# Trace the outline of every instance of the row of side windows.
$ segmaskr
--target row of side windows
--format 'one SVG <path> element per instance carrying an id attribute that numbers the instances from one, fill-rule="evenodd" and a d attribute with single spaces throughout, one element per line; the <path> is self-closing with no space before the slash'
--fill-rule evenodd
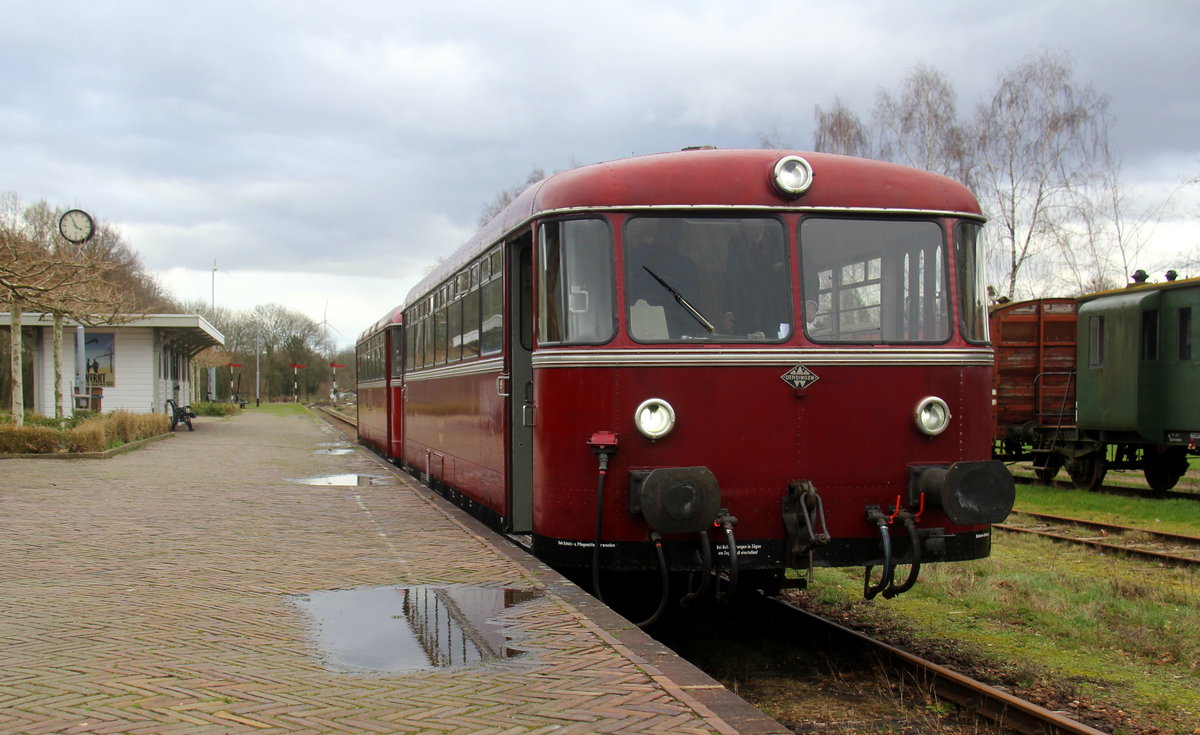
<path id="1" fill-rule="evenodd" d="M 365 382 L 375 380 L 382 380 L 386 375 L 385 334 L 381 332 L 358 345 L 356 354 L 357 360 L 357 374 L 359 382 Z"/>
<path id="2" fill-rule="evenodd" d="M 1159 311 L 1143 311 L 1140 335 L 1140 356 L 1142 360 L 1149 361 L 1158 360 L 1160 354 Z M 1105 316 L 1092 316 L 1089 321 L 1089 348 L 1088 363 L 1089 367 L 1103 367 L 1105 359 Z M 1192 360 L 1191 307 L 1177 309 L 1176 316 L 1176 359 L 1183 361 Z"/>
<path id="3" fill-rule="evenodd" d="M 502 255 L 499 246 L 467 266 L 405 311 L 406 369 L 411 370 L 426 367 L 451 364 L 499 353 L 503 346 L 503 307 L 504 301 Z"/>

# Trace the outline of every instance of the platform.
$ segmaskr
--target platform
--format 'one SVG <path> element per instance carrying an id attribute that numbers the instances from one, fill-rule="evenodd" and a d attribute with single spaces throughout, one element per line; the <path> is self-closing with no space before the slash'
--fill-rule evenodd
<path id="1" fill-rule="evenodd" d="M 107 459 L 63 461 L 7 458 L 0 466 L 0 733 L 787 733 L 783 728 L 524 552 L 310 416 L 280 416 L 252 409 L 235 418 L 197 418 L 194 431 Z M 415 644 L 426 656 L 404 653 Z"/>

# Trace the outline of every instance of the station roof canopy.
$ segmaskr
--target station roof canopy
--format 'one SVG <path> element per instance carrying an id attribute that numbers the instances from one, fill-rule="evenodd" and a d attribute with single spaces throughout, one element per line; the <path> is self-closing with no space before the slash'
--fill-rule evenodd
<path id="1" fill-rule="evenodd" d="M 207 348 L 225 345 L 224 336 L 202 316 L 197 314 L 150 314 L 146 315 L 124 315 L 83 325 L 85 329 L 150 328 L 158 330 L 162 336 L 163 344 L 174 350 L 193 356 Z M 23 313 L 21 318 L 23 326 L 49 326 L 52 322 L 52 316 L 44 313 Z M 11 318 L 9 312 L 0 312 L 0 327 L 10 326 Z M 64 326 L 73 328 L 81 324 L 76 319 L 64 319 Z"/>

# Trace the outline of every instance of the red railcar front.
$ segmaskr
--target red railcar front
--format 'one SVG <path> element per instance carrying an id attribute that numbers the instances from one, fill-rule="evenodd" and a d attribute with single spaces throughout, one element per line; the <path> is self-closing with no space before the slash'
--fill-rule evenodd
<path id="1" fill-rule="evenodd" d="M 990 457 L 992 356 L 982 295 L 978 205 L 967 189 L 943 177 L 879 162 L 818 154 L 701 150 L 589 166 L 558 174 L 532 187 L 411 293 L 405 310 L 404 463 L 480 516 L 529 539 L 536 554 L 561 568 L 715 573 L 773 583 L 787 567 L 883 565 L 867 594 L 894 594 L 908 585 L 893 576 L 896 564 L 975 559 L 990 553 L 990 524 L 1006 516 L 1013 501 L 1012 476 Z"/>

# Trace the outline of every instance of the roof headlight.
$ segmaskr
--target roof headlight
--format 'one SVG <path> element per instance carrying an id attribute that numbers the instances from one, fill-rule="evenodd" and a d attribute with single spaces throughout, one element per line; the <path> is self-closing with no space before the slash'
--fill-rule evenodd
<path id="1" fill-rule="evenodd" d="M 943 399 L 935 396 L 928 396 L 918 402 L 914 415 L 915 422 L 918 429 L 923 433 L 930 436 L 936 436 L 945 431 L 951 421 L 951 414 L 947 404 Z"/>
<path id="2" fill-rule="evenodd" d="M 773 181 L 776 187 L 787 196 L 798 196 L 806 192 L 813 183 L 814 174 L 811 166 L 803 157 L 793 155 L 781 158 L 774 166 Z"/>
<path id="3" fill-rule="evenodd" d="M 665 400 L 657 398 L 651 398 L 644 401 L 637 407 L 634 417 L 635 424 L 640 433 L 649 439 L 654 440 L 660 439 L 670 433 L 674 426 L 676 419 L 674 409 Z"/>

